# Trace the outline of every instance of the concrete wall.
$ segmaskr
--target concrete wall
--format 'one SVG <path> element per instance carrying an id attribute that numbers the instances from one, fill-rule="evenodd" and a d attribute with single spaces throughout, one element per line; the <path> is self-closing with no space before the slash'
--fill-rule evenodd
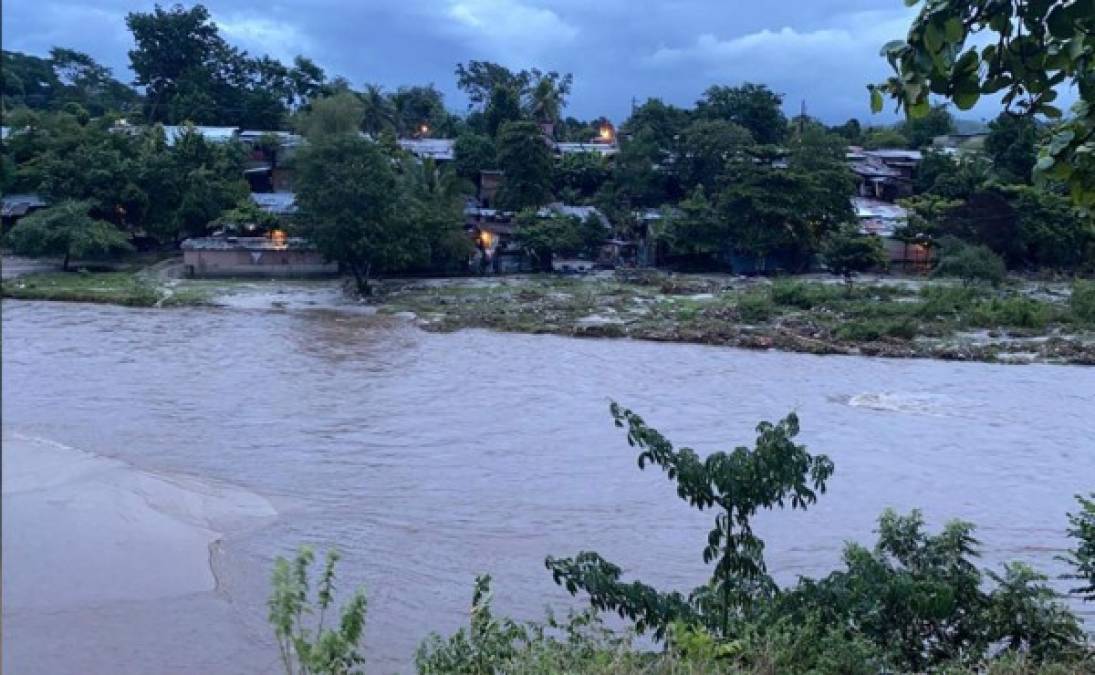
<path id="1" fill-rule="evenodd" d="M 187 275 L 193 277 L 210 277 L 239 276 L 262 277 L 295 277 L 330 276 L 338 273 L 338 263 L 326 263 L 321 255 L 314 251 L 290 250 L 265 250 L 259 251 L 237 250 L 185 250 L 184 255 L 184 265 Z"/>

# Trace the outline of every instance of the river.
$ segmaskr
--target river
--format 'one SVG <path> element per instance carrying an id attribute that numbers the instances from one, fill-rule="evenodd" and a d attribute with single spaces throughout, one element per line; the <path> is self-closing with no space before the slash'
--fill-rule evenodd
<path id="1" fill-rule="evenodd" d="M 431 631 L 450 632 L 465 623 L 475 574 L 493 574 L 497 611 L 531 619 L 570 602 L 543 567 L 544 557 L 594 549 L 635 577 L 668 588 L 690 589 L 706 577 L 701 552 L 711 516 L 690 510 L 659 472 L 637 470 L 634 453 L 607 414 L 610 398 L 633 408 L 677 443 L 706 451 L 752 442 L 755 423 L 797 411 L 808 448 L 829 454 L 837 466 L 828 491 L 809 512 L 762 513 L 757 522 L 771 568 L 782 582 L 835 567 L 845 540 L 872 543 L 875 520 L 884 507 L 921 508 L 933 528 L 952 516 L 976 522 L 986 565 L 1019 558 L 1056 574 L 1073 493 L 1095 490 L 1095 369 L 1044 365 L 1015 366 L 744 351 L 716 347 L 489 333 L 428 334 L 399 319 L 326 310 L 196 309 L 154 310 L 87 305 L 3 301 L 3 420 L 5 439 L 33 439 L 124 463 L 148 476 L 229 486 L 269 501 L 276 516 L 219 520 L 210 558 L 216 584 L 171 595 L 133 593 L 69 601 L 64 583 L 12 589 L 30 574 L 14 559 L 5 470 L 4 671 L 113 673 L 270 672 L 278 667 L 266 620 L 265 597 L 272 560 L 304 543 L 341 549 L 340 590 L 364 584 L 369 597 L 366 648 L 371 673 L 408 670 L 417 643 Z M 115 556 L 140 556 L 138 543 L 114 537 Z M 18 540 L 54 537 L 46 521 Z M 66 567 L 78 581 L 82 562 L 74 551 Z"/>

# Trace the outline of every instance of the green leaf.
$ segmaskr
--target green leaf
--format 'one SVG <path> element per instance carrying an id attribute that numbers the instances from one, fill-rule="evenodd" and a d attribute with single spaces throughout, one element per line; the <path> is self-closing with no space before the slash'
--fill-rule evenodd
<path id="1" fill-rule="evenodd" d="M 1073 23 L 1067 11 L 1065 5 L 1057 5 L 1048 15 L 1046 21 L 1046 25 L 1051 35 L 1056 38 L 1063 40 L 1073 37 L 1074 32 Z"/>
<path id="2" fill-rule="evenodd" d="M 944 37 L 942 33 L 935 23 L 928 23 L 925 28 L 923 36 L 923 40 L 924 44 L 930 52 L 935 53 L 939 52 L 943 44 Z"/>
<path id="3" fill-rule="evenodd" d="M 878 113 L 882 111 L 884 102 L 881 90 L 872 85 L 870 86 L 871 108 L 872 113 Z"/>
<path id="4" fill-rule="evenodd" d="M 977 90 L 963 90 L 955 93 L 953 100 L 956 106 L 961 110 L 968 110 L 976 104 L 981 93 Z"/>
<path id="5" fill-rule="evenodd" d="M 1062 117 L 1063 113 L 1061 109 L 1055 106 L 1046 104 L 1048 105 L 1039 105 L 1037 111 L 1049 118 L 1054 119 L 1058 119 Z"/>
<path id="6" fill-rule="evenodd" d="M 956 17 L 952 17 L 944 23 L 944 32 L 947 42 L 956 43 L 962 41 L 965 36 L 965 29 L 961 20 Z"/>
<path id="7" fill-rule="evenodd" d="M 907 105 L 907 109 L 910 117 L 914 118 L 921 118 L 926 116 L 930 112 L 931 107 L 927 97 L 926 96 L 910 105 Z"/>

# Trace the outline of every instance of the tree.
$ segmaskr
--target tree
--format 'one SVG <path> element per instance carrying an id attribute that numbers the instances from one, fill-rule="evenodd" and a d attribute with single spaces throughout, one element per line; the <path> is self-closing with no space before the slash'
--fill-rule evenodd
<path id="1" fill-rule="evenodd" d="M 535 69 L 532 72 L 532 82 L 527 97 L 526 109 L 531 117 L 538 122 L 554 124 L 560 119 L 562 111 L 566 104 L 566 97 L 570 94 L 573 78 L 571 74 L 561 75 L 554 71 L 543 73 Z"/>
<path id="2" fill-rule="evenodd" d="M 480 184 L 482 170 L 491 170 L 497 168 L 497 152 L 494 142 L 487 136 L 470 132 L 465 132 L 455 139 L 453 165 L 458 175 L 475 184 L 477 188 Z"/>
<path id="3" fill-rule="evenodd" d="M 981 281 L 997 286 L 1004 280 L 1006 273 L 1004 261 L 985 245 L 971 245 L 953 238 L 940 241 L 941 256 L 933 272 L 933 276 L 960 278 L 966 286 Z"/>
<path id="4" fill-rule="evenodd" d="M 1062 89 L 1075 88 L 1080 93 L 1070 118 L 1057 126 L 1042 144 L 1036 169 L 1044 176 L 1067 183 L 1075 203 L 1083 208 L 1095 205 L 1095 90 L 1091 52 L 1095 47 L 1095 13 L 1091 12 L 1090 3 L 1060 0 L 949 0 L 925 3 L 904 39 L 886 43 L 881 50 L 895 74 L 882 84 L 870 86 L 872 110 L 880 111 L 887 95 L 912 118 L 930 113 L 930 95 L 944 96 L 962 110 L 972 109 L 982 95 L 1001 93 L 1005 110 L 1061 120 L 1063 112 L 1053 104 Z"/>
<path id="5" fill-rule="evenodd" d="M 498 139 L 500 128 L 508 122 L 514 122 L 522 120 L 524 114 L 521 107 L 520 92 L 512 87 L 498 84 L 492 92 L 483 114 L 486 130 L 492 138 Z"/>
<path id="6" fill-rule="evenodd" d="M 670 212 L 665 221 L 665 227 L 658 237 L 669 245 L 671 252 L 680 255 L 702 256 L 711 259 L 723 252 L 728 243 L 729 228 L 714 206 L 708 199 L 703 185 L 697 185 L 689 196 L 678 204 L 678 209 Z"/>
<path id="7" fill-rule="evenodd" d="M 747 147 L 753 144 L 753 138 L 749 131 L 740 125 L 721 119 L 698 119 L 683 130 L 679 144 L 678 160 L 674 163 L 683 190 L 691 190 L 700 185 L 712 188 L 716 186 L 720 177 L 724 172 L 728 161 L 735 158 Z"/>
<path id="8" fill-rule="evenodd" d="M 541 271 L 549 272 L 553 270 L 553 259 L 556 254 L 574 254 L 581 250 L 584 243 L 581 222 L 578 218 L 552 213 L 542 216 L 532 207 L 519 212 L 515 218 L 516 230 L 514 236 L 515 240 L 537 263 Z"/>
<path id="9" fill-rule="evenodd" d="M 87 214 L 90 207 L 88 203 L 69 200 L 33 213 L 23 218 L 12 228 L 7 237 L 12 249 L 20 255 L 33 256 L 63 256 L 62 270 L 68 271 L 71 258 L 103 257 L 133 250 L 127 236 L 110 223 L 92 218 Z"/>
<path id="10" fill-rule="evenodd" d="M 1064 560 L 1072 567 L 1073 571 L 1069 578 L 1080 581 L 1081 586 L 1070 591 L 1081 594 L 1087 601 L 1095 601 L 1095 492 L 1087 498 L 1079 495 L 1075 496 L 1081 509 L 1076 513 L 1070 513 L 1068 517 L 1070 527 L 1068 531 L 1068 536 L 1076 541 L 1076 548 L 1070 550 Z"/>
<path id="11" fill-rule="evenodd" d="M 766 85 L 745 83 L 739 87 L 715 86 L 710 87 L 696 104 L 696 114 L 711 119 L 720 119 L 735 123 L 747 129 L 758 144 L 778 144 L 786 137 L 788 125 L 787 119 L 782 110 L 783 96 L 772 92 Z"/>
<path id="12" fill-rule="evenodd" d="M 563 194 L 565 190 L 570 190 L 581 199 L 590 199 L 608 181 L 612 174 L 611 163 L 598 153 L 590 152 L 565 154 L 556 162 L 553 183 L 556 194 Z"/>
<path id="13" fill-rule="evenodd" d="M 390 159 L 372 142 L 350 133 L 323 138 L 304 149 L 297 156 L 297 220 L 301 234 L 311 240 L 326 257 L 340 263 L 353 274 L 359 291 L 366 295 L 371 294 L 370 279 L 374 273 L 395 270 L 422 259 L 426 252 L 414 222 L 407 215 L 399 197 L 397 180 Z"/>
<path id="14" fill-rule="evenodd" d="M 829 131 L 846 139 L 849 144 L 860 145 L 863 141 L 863 130 L 859 120 L 855 118 L 852 118 L 843 124 L 838 126 L 830 127 Z"/>
<path id="15" fill-rule="evenodd" d="M 857 225 L 849 224 L 829 232 L 822 241 L 821 252 L 827 267 L 832 274 L 843 277 L 850 293 L 854 277 L 858 273 L 885 266 L 888 259 L 881 241 L 877 236 L 862 233 Z"/>
<path id="16" fill-rule="evenodd" d="M 431 158 L 420 161 L 409 158 L 402 161 L 400 178 L 402 197 L 427 251 L 418 262 L 434 272 L 455 273 L 466 271 L 469 258 L 474 247 L 464 229 L 464 203 L 468 188 L 468 181 L 462 180 L 451 167 L 439 167 Z"/>
<path id="17" fill-rule="evenodd" d="M 932 145 L 934 137 L 953 133 L 955 129 L 954 120 L 946 105 L 937 105 L 931 107 L 926 114 L 910 118 L 898 126 L 899 130 L 908 139 L 908 148 L 919 149 Z"/>
<path id="18" fill-rule="evenodd" d="M 691 116 L 688 111 L 671 105 L 667 105 L 657 98 L 651 98 L 633 110 L 630 117 L 621 125 L 620 134 L 625 137 L 635 137 L 644 132 L 657 147 L 663 150 L 670 150 L 675 146 L 677 138 L 688 124 Z"/>
<path id="19" fill-rule="evenodd" d="M 358 589 L 342 608 L 335 628 L 326 627 L 327 612 L 333 609 L 335 590 L 335 566 L 340 557 L 336 550 L 329 550 L 316 589 L 315 601 L 310 598 L 309 570 L 314 560 L 314 553 L 310 547 L 302 547 L 291 562 L 280 555 L 276 560 L 271 582 L 272 590 L 268 601 L 269 621 L 273 628 L 281 660 L 287 675 L 361 673 L 364 660 L 359 651 L 362 640 L 367 604 L 364 590 Z M 314 630 L 305 625 L 304 616 L 315 614 L 317 609 L 318 615 Z"/>
<path id="20" fill-rule="evenodd" d="M 910 144 L 909 139 L 899 130 L 889 127 L 867 129 L 868 130 L 864 136 L 863 141 L 863 147 L 867 149 L 894 148 L 907 148 Z"/>
<path id="21" fill-rule="evenodd" d="M 537 125 L 533 121 L 506 122 L 500 129 L 497 143 L 498 157 L 497 166 L 505 173 L 498 199 L 502 208 L 516 211 L 529 207 L 539 207 L 550 201 L 553 164 L 551 153 Z"/>
<path id="22" fill-rule="evenodd" d="M 167 11 L 158 5 L 150 13 L 132 12 L 126 16 L 126 24 L 133 36 L 136 47 L 129 51 L 130 65 L 136 76 L 135 84 L 145 87 L 148 104 L 147 118 L 151 121 L 176 121 L 187 119 L 206 121 L 194 114 L 199 107 L 192 102 L 180 107 L 178 99 L 186 96 L 195 97 L 205 90 L 212 96 L 213 81 L 220 69 L 218 62 L 230 53 L 231 49 L 220 36 L 208 10 L 199 4 L 187 9 L 178 4 Z"/>
<path id="23" fill-rule="evenodd" d="M 989 123 L 989 132 L 985 140 L 984 151 L 992 159 L 994 172 L 1003 182 L 1032 184 L 1033 172 L 1037 157 L 1036 145 L 1037 139 L 1037 130 L 1034 120 L 1029 117 L 1016 115 L 1006 112 L 1002 112 Z"/>
<path id="24" fill-rule="evenodd" d="M 467 94 L 470 106 L 486 107 L 500 88 L 514 91 L 519 97 L 528 89 L 532 76 L 528 71 L 513 72 L 504 66 L 492 62 L 471 60 L 466 64 L 456 64 L 457 87 Z"/>
<path id="25" fill-rule="evenodd" d="M 395 129 L 395 110 L 391 100 L 385 95 L 381 86 L 374 84 L 366 84 L 365 89 L 359 96 L 363 106 L 361 125 L 361 130 L 375 138 L 387 131 Z"/>
<path id="26" fill-rule="evenodd" d="M 361 129 L 365 107 L 354 94 L 345 91 L 315 100 L 309 109 L 298 114 L 295 124 L 298 130 L 311 141 L 318 141 L 324 138 L 339 135 L 355 134 Z"/>
<path id="27" fill-rule="evenodd" d="M 240 201 L 233 207 L 222 212 L 213 222 L 229 231 L 247 233 L 261 234 L 277 227 L 279 223 L 277 216 L 263 209 L 252 199 L 248 198 Z"/>
<path id="28" fill-rule="evenodd" d="M 396 132 L 402 136 L 420 135 L 428 135 L 435 132 L 447 122 L 448 115 L 444 107 L 442 93 L 432 85 L 401 87 L 389 96 L 393 110 Z M 423 134 L 423 127 L 427 131 Z"/>
<path id="29" fill-rule="evenodd" d="M 792 413 L 775 425 L 764 421 L 758 425 L 755 447 L 740 446 L 729 452 L 715 452 L 702 459 L 690 448 L 675 450 L 669 440 L 647 425 L 641 417 L 613 402 L 610 409 L 617 427 L 627 427 L 628 444 L 639 449 L 638 463 L 641 470 L 648 464 L 659 466 L 675 484 L 678 496 L 697 509 L 714 508 L 718 511 L 702 554 L 705 563 L 716 562 L 710 583 L 694 591 L 687 601 L 678 593 L 662 594 L 639 582 L 624 584 L 619 581 L 620 569 L 588 551 L 572 559 L 547 558 L 546 564 L 556 582 L 573 594 L 584 589 L 595 608 L 613 610 L 636 621 L 637 630 L 652 628 L 660 639 L 670 623 L 677 620 L 697 623 L 725 638 L 731 636 L 731 617 L 751 615 L 756 604 L 776 587 L 768 574 L 763 555 L 763 542 L 753 531 L 751 521 L 759 509 L 789 508 L 805 510 L 816 502 L 818 491 L 823 493 L 834 466 L 827 456 L 809 454 L 804 446 L 793 443 L 799 429 L 797 416 Z"/>

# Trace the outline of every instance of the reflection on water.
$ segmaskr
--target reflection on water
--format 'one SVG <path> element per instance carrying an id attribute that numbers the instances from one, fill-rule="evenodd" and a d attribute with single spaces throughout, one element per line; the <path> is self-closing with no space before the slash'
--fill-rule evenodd
<path id="1" fill-rule="evenodd" d="M 126 460 L 143 469 L 194 474 L 240 485 L 270 498 L 281 515 L 261 530 L 228 534 L 213 555 L 220 586 L 210 602 L 194 597 L 171 608 L 171 620 L 149 619 L 155 608 L 110 606 L 85 610 L 61 631 L 41 631 L 45 617 L 5 616 L 5 660 L 77 647 L 91 672 L 121 672 L 130 654 L 158 653 L 179 672 L 250 672 L 270 668 L 264 601 L 270 560 L 302 543 L 342 548 L 345 589 L 364 582 L 369 595 L 368 653 L 375 672 L 405 669 L 417 642 L 431 630 L 446 632 L 465 622 L 472 580 L 480 571 L 494 574 L 498 610 L 536 619 L 545 604 L 569 602 L 543 569 L 543 556 L 595 549 L 636 577 L 660 585 L 689 588 L 705 578 L 700 554 L 709 516 L 691 511 L 659 473 L 637 471 L 634 454 L 607 417 L 608 399 L 621 400 L 676 441 L 704 451 L 751 441 L 755 422 L 798 411 L 809 448 L 830 454 L 837 467 L 830 491 L 810 513 L 762 514 L 758 523 L 772 569 L 782 581 L 832 569 L 846 540 L 870 541 L 874 519 L 884 507 L 923 508 L 930 523 L 961 516 L 978 524 L 987 564 L 1021 557 L 1055 574 L 1072 494 L 1095 488 L 1095 370 L 1075 367 L 986 365 L 751 352 L 696 346 L 467 332 L 431 336 L 390 318 L 327 311 L 181 310 L 159 311 L 59 304 L 4 302 L 3 424 L 10 429 Z M 214 642 L 198 662 L 187 635 Z"/>

